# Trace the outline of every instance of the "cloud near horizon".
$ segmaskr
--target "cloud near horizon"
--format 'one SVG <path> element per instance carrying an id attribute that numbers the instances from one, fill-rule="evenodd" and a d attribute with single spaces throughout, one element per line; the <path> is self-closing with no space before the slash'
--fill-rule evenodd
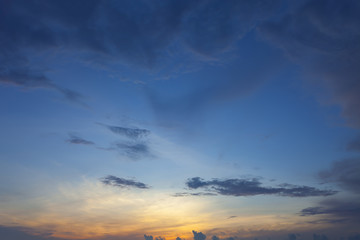
<path id="1" fill-rule="evenodd" d="M 317 216 L 321 217 L 319 222 L 325 222 L 337 224 L 339 223 L 356 224 L 360 223 L 360 204 L 357 200 L 359 199 L 351 200 L 343 200 L 329 199 L 320 202 L 317 207 L 312 207 L 306 208 L 301 210 L 300 216 Z"/>
<path id="2" fill-rule="evenodd" d="M 208 181 L 203 180 L 199 177 L 195 177 L 187 180 L 186 185 L 190 190 L 201 188 L 211 193 L 216 193 L 220 195 L 237 196 L 244 196 L 267 195 L 276 195 L 290 197 L 301 197 L 324 196 L 328 196 L 333 195 L 337 193 L 337 191 L 329 190 L 323 190 L 317 189 L 313 187 L 303 186 L 299 186 L 287 184 L 282 184 L 281 187 L 263 187 L 261 182 L 257 178 L 247 179 L 224 179 L 226 180 L 215 179 Z"/>

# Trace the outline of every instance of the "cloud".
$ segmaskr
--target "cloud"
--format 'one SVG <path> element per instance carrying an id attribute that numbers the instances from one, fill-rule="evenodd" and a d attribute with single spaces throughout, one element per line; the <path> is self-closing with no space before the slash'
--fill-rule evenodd
<path id="1" fill-rule="evenodd" d="M 149 186 L 141 182 L 138 182 L 133 180 L 121 178 L 111 175 L 109 175 L 101 179 L 101 182 L 106 185 L 123 188 L 134 188 L 147 189 L 151 188 Z"/>
<path id="2" fill-rule="evenodd" d="M 341 105 L 343 110 L 343 116 L 347 119 L 347 123 L 351 126 L 358 128 L 360 127 L 360 68 L 358 67 L 360 59 L 360 18 L 359 14 L 360 8 L 360 2 L 348 0 L 341 1 L 333 0 L 311 0 L 295 11 L 285 16 L 279 21 L 263 23 L 258 29 L 265 39 L 269 40 L 284 50 L 287 55 L 294 61 L 302 66 L 305 71 L 308 78 L 312 80 L 315 84 L 319 84 L 327 89 L 332 97 L 332 102 Z"/>
<path id="3" fill-rule="evenodd" d="M 193 193 L 184 192 L 180 193 L 176 193 L 173 195 L 172 196 L 176 197 L 180 197 L 195 196 L 214 196 L 218 195 L 214 193 L 203 192 Z"/>
<path id="4" fill-rule="evenodd" d="M 297 234 L 291 233 L 293 234 L 288 234 L 288 240 L 296 240 L 297 238 Z"/>
<path id="5" fill-rule="evenodd" d="M 140 143 L 135 143 L 127 142 L 129 143 L 123 142 L 117 142 L 119 143 L 115 143 L 115 145 L 116 149 L 127 155 L 129 157 L 135 159 L 137 159 L 144 156 L 151 156 L 150 150 L 148 145 L 145 143 L 144 142 Z"/>
<path id="6" fill-rule="evenodd" d="M 347 150 L 350 151 L 360 151 L 360 135 L 358 136 L 349 142 L 348 143 L 346 147 Z"/>
<path id="7" fill-rule="evenodd" d="M 70 133 L 70 138 L 67 140 L 66 141 L 73 144 L 77 144 L 90 145 L 94 145 L 94 142 L 87 140 L 84 139 L 75 135 L 71 135 Z"/>
<path id="8" fill-rule="evenodd" d="M 153 240 L 153 236 L 149 235 L 144 235 L 145 240 Z"/>
<path id="9" fill-rule="evenodd" d="M 348 190 L 354 193 L 360 194 L 360 158 L 354 158 L 352 159 L 346 159 L 339 161 L 334 162 L 329 170 L 319 172 L 319 177 L 323 182 L 328 183 L 335 183 L 344 189 Z"/>
<path id="10" fill-rule="evenodd" d="M 192 230 L 194 240 L 205 240 L 206 238 L 206 234 L 205 236 L 202 232 L 198 232 L 193 230 L 193 232 Z"/>
<path id="11" fill-rule="evenodd" d="M 336 223 L 342 222 L 359 223 L 360 221 L 360 201 L 347 201 L 331 199 L 320 202 L 319 206 L 306 208 L 301 210 L 300 215 L 303 216 L 312 216 L 316 215 L 323 216 L 322 221 L 327 220 L 327 222 L 331 222 Z"/>
<path id="12" fill-rule="evenodd" d="M 313 234 L 313 240 L 328 240 L 328 237 L 327 236 L 323 234 L 318 234 L 320 235 L 316 234 Z"/>
<path id="13" fill-rule="evenodd" d="M 313 187 L 284 184 L 280 187 L 275 188 L 271 187 L 263 187 L 261 182 L 256 178 L 250 179 L 228 179 L 224 180 L 214 179 L 209 181 L 205 181 L 199 177 L 195 177 L 187 180 L 186 185 L 191 189 L 195 189 L 202 188 L 210 192 L 214 192 L 221 195 L 240 196 L 270 195 L 276 195 L 294 197 L 328 196 L 333 195 L 337 192 L 336 191 L 328 190 L 320 190 Z"/>
<path id="14" fill-rule="evenodd" d="M 112 132 L 116 134 L 130 138 L 135 140 L 143 138 L 149 135 L 150 133 L 150 131 L 146 129 L 132 128 L 128 128 L 124 127 L 107 125 L 101 124 L 102 125 L 109 129 Z"/>
<path id="15" fill-rule="evenodd" d="M 145 240 L 153 240 L 153 236 L 149 235 L 144 235 Z M 164 240 L 166 239 L 160 236 L 159 236 L 154 239 L 156 240 Z M 181 240 L 181 239 L 182 238 L 178 239 Z"/>
<path id="16" fill-rule="evenodd" d="M 28 228 L 24 227 L 15 227 L 1 226 L 0 224 L 0 235 L 2 239 L 11 240 L 62 240 L 62 238 L 57 238 L 50 236 L 53 234 L 49 233 L 45 233 L 41 234 L 33 229 Z"/>

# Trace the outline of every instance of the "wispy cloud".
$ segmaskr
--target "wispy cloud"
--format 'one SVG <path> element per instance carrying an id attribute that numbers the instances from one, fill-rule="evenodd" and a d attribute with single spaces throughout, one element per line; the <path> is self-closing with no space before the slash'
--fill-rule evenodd
<path id="1" fill-rule="evenodd" d="M 109 175 L 101 179 L 101 182 L 106 185 L 123 188 L 133 188 L 146 189 L 147 189 L 151 188 L 147 185 L 141 182 L 136 181 L 129 179 L 120 178 L 112 175 Z"/>
<path id="2" fill-rule="evenodd" d="M 323 190 L 317 189 L 313 187 L 292 185 L 288 184 L 284 184 L 280 187 L 263 187 L 261 182 L 257 178 L 249 179 L 224 179 L 226 180 L 215 179 L 208 181 L 206 181 L 198 177 L 194 177 L 187 180 L 186 185 L 191 189 L 197 189 L 201 188 L 206 190 L 210 192 L 214 192 L 221 195 L 238 196 L 244 196 L 267 195 L 276 195 L 292 197 L 300 197 L 323 196 L 328 196 L 333 195 L 338 192 L 331 190 Z"/>
<path id="3" fill-rule="evenodd" d="M 191 193 L 187 192 L 184 192 L 180 193 L 176 193 L 171 196 L 178 197 L 196 196 L 214 196 L 218 195 L 214 193 L 204 192 Z"/>
<path id="4" fill-rule="evenodd" d="M 94 142 L 87 140 L 75 135 L 71 134 L 70 133 L 69 139 L 65 140 L 68 142 L 72 144 L 77 144 L 90 145 L 94 145 Z"/>
<path id="5" fill-rule="evenodd" d="M 110 149 L 113 150 L 120 151 L 118 152 L 124 154 L 127 156 L 135 160 L 140 158 L 143 157 L 148 157 L 153 155 L 150 153 L 150 149 L 147 143 L 143 142 L 137 143 L 136 141 L 135 143 L 131 142 L 119 142 L 114 144 L 115 147 Z"/>
<path id="6" fill-rule="evenodd" d="M 104 126 L 112 132 L 119 135 L 127 137 L 131 139 L 136 140 L 143 138 L 149 135 L 150 134 L 150 130 L 137 128 L 130 128 L 118 126 L 99 124 Z"/>

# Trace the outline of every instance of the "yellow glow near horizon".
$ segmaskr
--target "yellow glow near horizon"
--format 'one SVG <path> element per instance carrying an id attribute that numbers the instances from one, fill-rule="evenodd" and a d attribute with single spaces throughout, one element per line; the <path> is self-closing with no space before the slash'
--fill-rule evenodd
<path id="1" fill-rule="evenodd" d="M 76 186 L 69 184 L 62 185 L 57 193 L 51 197 L 31 199 L 27 199 L 22 202 L 14 202 L 2 203 L 2 209 L 8 209 L 1 214 L 0 224 L 7 226 L 21 226 L 35 229 L 40 232 L 52 232 L 54 237 L 71 238 L 99 238 L 105 235 L 122 236 L 137 236 L 141 238 L 144 234 L 156 236 L 162 236 L 169 240 L 174 240 L 177 236 L 188 239 L 192 237 L 191 231 L 217 232 L 213 229 L 226 229 L 229 234 L 242 232 L 243 236 L 251 235 L 251 231 L 265 230 L 272 231 L 295 228 L 298 220 L 294 217 L 286 217 L 286 219 L 273 215 L 245 214 L 229 219 L 229 213 L 222 211 L 220 207 L 212 202 L 214 198 L 191 197 L 173 197 L 171 191 L 143 191 L 120 189 L 105 186 L 97 182 L 86 181 Z M 38 206 L 34 209 L 28 209 L 28 206 Z"/>

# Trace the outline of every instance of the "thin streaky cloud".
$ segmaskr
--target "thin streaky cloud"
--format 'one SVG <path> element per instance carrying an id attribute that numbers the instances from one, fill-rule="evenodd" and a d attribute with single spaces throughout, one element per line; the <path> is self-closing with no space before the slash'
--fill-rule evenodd
<path id="1" fill-rule="evenodd" d="M 150 188 L 147 184 L 140 182 L 134 180 L 117 177 L 112 175 L 109 175 L 105 177 L 100 179 L 101 182 L 106 185 L 111 186 L 122 188 L 131 188 L 148 189 Z"/>

